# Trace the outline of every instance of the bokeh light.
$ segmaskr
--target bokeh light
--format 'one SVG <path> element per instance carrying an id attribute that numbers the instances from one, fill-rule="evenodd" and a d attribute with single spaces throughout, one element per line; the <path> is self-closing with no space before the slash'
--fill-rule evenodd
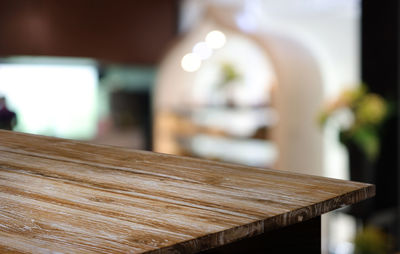
<path id="1" fill-rule="evenodd" d="M 188 72 L 192 72 L 196 71 L 200 68 L 201 64 L 201 60 L 199 56 L 193 53 L 188 53 L 182 58 L 181 62 L 181 66 L 183 69 L 184 70 Z"/>
<path id="2" fill-rule="evenodd" d="M 207 46 L 213 49 L 217 49 L 221 48 L 225 45 L 226 41 L 226 37 L 225 34 L 220 31 L 216 30 L 215 30 L 208 33 L 205 39 Z"/>

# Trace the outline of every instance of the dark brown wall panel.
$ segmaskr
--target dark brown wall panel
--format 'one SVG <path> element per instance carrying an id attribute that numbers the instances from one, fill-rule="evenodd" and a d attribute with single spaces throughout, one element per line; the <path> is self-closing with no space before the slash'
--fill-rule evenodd
<path id="1" fill-rule="evenodd" d="M 107 61 L 146 64 L 155 64 L 163 53 L 167 45 L 176 33 L 177 15 L 177 0 L 49 0 L 0 0 L 0 56 L 21 55 L 43 55 L 58 56 L 91 57 Z"/>

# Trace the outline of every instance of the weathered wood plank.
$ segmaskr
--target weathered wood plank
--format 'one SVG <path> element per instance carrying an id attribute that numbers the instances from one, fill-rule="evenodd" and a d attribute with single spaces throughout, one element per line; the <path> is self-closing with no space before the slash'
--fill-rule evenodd
<path id="1" fill-rule="evenodd" d="M 20 252 L 46 252 L 50 251 L 95 253 L 126 252 L 141 253 L 146 252 L 165 253 L 183 250 L 192 253 L 228 244 L 237 240 L 257 235 L 310 219 L 340 207 L 358 202 L 374 195 L 375 190 L 373 185 L 243 166 L 91 144 L 14 132 L 0 131 L 0 250 Z"/>

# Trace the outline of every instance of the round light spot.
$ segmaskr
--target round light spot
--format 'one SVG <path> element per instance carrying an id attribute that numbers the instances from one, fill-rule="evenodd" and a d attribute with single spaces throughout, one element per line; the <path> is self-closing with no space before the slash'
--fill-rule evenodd
<path id="1" fill-rule="evenodd" d="M 197 55 L 202 60 L 208 59 L 212 54 L 212 49 L 206 44 L 208 43 L 202 42 L 198 42 L 193 48 L 193 53 Z"/>
<path id="2" fill-rule="evenodd" d="M 226 41 L 226 37 L 225 34 L 220 31 L 215 30 L 208 33 L 205 39 L 207 46 L 213 49 L 217 49 L 221 48 L 225 45 Z"/>
<path id="3" fill-rule="evenodd" d="M 188 53 L 182 58 L 181 62 L 181 66 L 183 69 L 184 70 L 188 72 L 192 72 L 196 71 L 200 68 L 201 64 L 201 60 L 200 57 L 195 54 L 191 53 Z"/>

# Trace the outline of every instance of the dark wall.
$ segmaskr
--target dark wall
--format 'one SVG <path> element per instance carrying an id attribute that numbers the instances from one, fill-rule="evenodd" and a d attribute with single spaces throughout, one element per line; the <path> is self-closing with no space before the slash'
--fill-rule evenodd
<path id="1" fill-rule="evenodd" d="M 45 0 L 0 0 L 0 57 L 15 55 L 36 55 L 59 56 L 88 57 L 114 62 L 144 64 L 154 64 L 159 60 L 169 42 L 176 35 L 178 9 L 176 0 Z"/>
<path id="2" fill-rule="evenodd" d="M 400 5 L 398 0 L 375 1 L 373 0 L 362 0 L 362 31 L 361 35 L 362 41 L 362 66 L 361 70 L 362 80 L 366 83 L 370 90 L 383 96 L 388 100 L 391 105 L 391 113 L 381 131 L 381 152 L 375 167 L 375 180 L 377 192 L 375 200 L 375 212 L 383 214 L 388 211 L 386 216 L 390 221 L 389 226 L 396 239 L 396 249 L 400 251 L 400 204 L 399 200 L 400 188 L 400 158 L 399 153 L 400 149 L 399 136 L 399 98 L 400 78 L 399 73 L 400 67 L 399 42 L 400 28 L 399 24 L 400 18 Z"/>

